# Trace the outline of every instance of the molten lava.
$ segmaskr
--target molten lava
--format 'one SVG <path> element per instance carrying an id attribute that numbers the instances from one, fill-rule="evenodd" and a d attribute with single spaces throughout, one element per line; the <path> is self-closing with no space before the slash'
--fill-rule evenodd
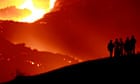
<path id="1" fill-rule="evenodd" d="M 49 11 L 45 11 L 45 9 L 40 9 L 36 7 L 35 6 L 33 2 L 33 0 L 25 0 L 25 2 L 18 8 L 21 9 L 27 9 L 31 11 L 33 13 L 27 17 L 25 17 L 25 18 L 20 20 L 20 22 L 27 22 L 31 23 L 43 17 L 46 13 L 51 11 L 54 6 L 56 0 L 50 0 L 49 7 Z"/>

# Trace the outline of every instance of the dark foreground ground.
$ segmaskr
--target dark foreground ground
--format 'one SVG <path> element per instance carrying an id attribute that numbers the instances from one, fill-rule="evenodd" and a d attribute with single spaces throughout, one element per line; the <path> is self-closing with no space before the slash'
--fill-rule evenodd
<path id="1" fill-rule="evenodd" d="M 140 75 L 139 76 L 140 68 L 139 70 L 140 64 L 140 54 L 132 56 L 127 56 L 116 58 L 109 58 L 101 59 L 97 60 L 89 61 L 82 63 L 74 65 L 73 65 L 56 70 L 52 71 L 53 72 L 46 73 L 31 77 L 24 77 L 20 76 L 18 77 L 14 80 L 8 83 L 21 84 L 21 83 L 23 84 L 28 83 L 47 84 L 47 83 L 51 84 L 55 82 L 55 84 L 57 83 L 58 84 L 64 83 L 67 84 L 71 83 L 76 84 L 74 83 L 80 82 L 77 84 L 82 83 L 94 83 L 92 84 L 99 82 L 97 83 L 102 83 L 111 82 L 112 84 L 120 82 L 125 79 L 126 82 L 130 81 L 134 83 L 136 81 L 131 81 L 133 77 L 136 80 Z M 115 81 L 112 81 L 113 80 Z"/>

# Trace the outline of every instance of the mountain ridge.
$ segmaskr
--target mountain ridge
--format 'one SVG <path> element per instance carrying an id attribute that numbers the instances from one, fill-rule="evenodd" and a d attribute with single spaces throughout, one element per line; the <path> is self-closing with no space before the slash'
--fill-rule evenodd
<path id="1" fill-rule="evenodd" d="M 139 67 L 138 67 L 140 63 L 140 54 L 136 54 L 138 55 L 125 56 L 117 58 L 106 58 L 97 60 L 93 60 L 84 62 L 77 64 L 69 66 L 56 70 L 43 74 L 37 75 L 39 76 L 23 77 L 16 77 L 18 78 L 14 80 L 10 83 L 22 83 L 20 82 L 29 83 L 35 83 L 33 82 L 40 83 L 48 83 L 52 82 L 57 81 L 57 83 L 61 83 L 68 82 L 68 81 L 73 83 L 76 82 L 86 82 L 95 83 L 95 81 L 106 79 L 110 79 L 115 80 L 116 77 L 118 81 L 122 81 L 120 80 L 125 77 L 127 78 L 128 77 L 133 78 L 127 75 L 139 73 Z M 108 81 L 104 81 L 104 82 L 108 82 L 111 80 L 106 80 Z"/>

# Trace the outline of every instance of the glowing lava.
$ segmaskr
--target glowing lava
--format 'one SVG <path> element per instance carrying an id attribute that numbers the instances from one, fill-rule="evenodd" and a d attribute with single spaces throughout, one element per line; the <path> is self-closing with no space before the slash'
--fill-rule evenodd
<path id="1" fill-rule="evenodd" d="M 50 0 L 50 9 L 52 9 L 54 7 L 56 0 Z"/>
<path id="2" fill-rule="evenodd" d="M 25 0 L 25 2 L 18 8 L 21 9 L 27 9 L 31 11 L 33 13 L 27 17 L 26 17 L 23 19 L 19 21 L 23 22 L 27 22 L 31 23 L 43 17 L 48 11 L 46 11 L 43 9 L 36 8 L 33 2 L 33 0 Z M 50 1 L 49 5 L 50 4 L 49 8 L 50 12 L 54 6 L 56 0 L 50 0 Z"/>

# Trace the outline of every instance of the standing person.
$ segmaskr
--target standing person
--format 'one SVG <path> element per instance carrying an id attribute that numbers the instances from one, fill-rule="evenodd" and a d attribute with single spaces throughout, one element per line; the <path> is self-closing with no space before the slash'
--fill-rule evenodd
<path id="1" fill-rule="evenodd" d="M 120 44 L 118 38 L 116 38 L 115 41 L 114 46 L 115 44 L 114 55 L 115 57 L 119 57 L 120 55 Z"/>
<path id="2" fill-rule="evenodd" d="M 112 40 L 109 41 L 111 42 L 109 42 L 107 47 L 110 54 L 111 59 L 113 56 L 113 52 L 114 44 Z"/>
<path id="3" fill-rule="evenodd" d="M 120 38 L 120 45 L 119 43 L 120 49 L 120 56 L 123 56 L 124 54 L 124 43 L 122 38 Z"/>
<path id="4" fill-rule="evenodd" d="M 131 51 L 130 47 L 131 49 L 130 40 L 128 36 L 125 41 L 124 47 L 125 55 L 129 56 L 130 54 L 130 49 Z"/>
<path id="5" fill-rule="evenodd" d="M 135 49 L 136 43 L 136 39 L 134 35 L 132 35 L 130 40 L 131 46 L 131 54 L 134 55 L 135 55 Z"/>

